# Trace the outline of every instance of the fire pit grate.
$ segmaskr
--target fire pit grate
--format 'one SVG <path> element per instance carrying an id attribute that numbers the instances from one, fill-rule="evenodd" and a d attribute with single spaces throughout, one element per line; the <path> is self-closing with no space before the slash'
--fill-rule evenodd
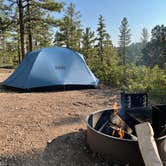
<path id="1" fill-rule="evenodd" d="M 138 93 L 140 94 L 136 93 L 133 94 L 129 93 L 121 93 L 121 102 L 122 108 L 126 108 L 141 107 L 147 107 L 148 105 L 148 94 L 146 93 Z"/>

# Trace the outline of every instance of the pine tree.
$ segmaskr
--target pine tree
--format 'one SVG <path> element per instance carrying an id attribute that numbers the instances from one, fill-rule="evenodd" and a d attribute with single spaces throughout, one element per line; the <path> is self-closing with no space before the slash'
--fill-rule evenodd
<path id="1" fill-rule="evenodd" d="M 131 31 L 129 27 L 128 22 L 126 17 L 125 16 L 121 22 L 120 30 L 119 41 L 120 53 L 122 57 L 123 61 L 122 59 L 123 65 L 126 65 L 127 52 L 127 48 L 131 42 L 131 36 L 130 31 Z"/>
<path id="2" fill-rule="evenodd" d="M 65 15 L 64 16 L 60 22 L 59 25 L 59 31 L 56 32 L 55 37 L 54 44 L 58 44 L 58 45 L 73 49 L 79 51 L 80 49 L 80 45 L 82 32 L 81 25 L 80 17 L 80 12 L 75 10 L 75 5 L 72 3 L 70 3 L 70 4 L 65 11 Z"/>
<path id="3" fill-rule="evenodd" d="M 10 21 L 7 15 L 6 14 L 5 10 L 4 9 L 4 2 L 2 1 L 0 1 L 0 47 L 1 45 L 2 49 L 5 49 L 6 41 L 5 42 L 6 34 L 6 33 L 8 29 L 8 25 Z"/>
<path id="4" fill-rule="evenodd" d="M 11 20 L 10 15 L 11 11 L 10 11 L 8 6 L 6 5 L 5 1 L 1 0 L 0 3 L 0 51 L 1 63 L 4 63 L 9 64 L 12 59 L 13 59 L 17 45 L 15 41 L 18 41 L 14 39 L 15 34 L 13 30 L 15 28 L 13 28 L 14 26 L 11 27 Z"/>
<path id="5" fill-rule="evenodd" d="M 98 43 L 97 43 L 96 47 L 97 47 L 98 54 L 97 52 L 99 59 L 100 57 L 100 61 L 103 62 L 104 56 L 103 58 L 104 54 L 104 42 L 106 35 L 105 25 L 103 16 L 101 15 L 100 14 L 98 21 L 97 35 L 97 39 L 96 39 Z"/>
<path id="6" fill-rule="evenodd" d="M 144 48 L 148 42 L 149 36 L 147 28 L 143 28 L 142 30 L 142 34 L 141 41 L 143 45 Z"/>
<path id="7" fill-rule="evenodd" d="M 49 45 L 51 40 L 51 35 L 50 30 L 51 26 L 56 26 L 58 21 L 59 20 L 57 20 L 50 16 L 50 13 L 55 12 L 60 12 L 63 6 L 63 3 L 58 3 L 52 0 L 43 1 L 25 0 L 27 1 L 26 14 L 26 29 L 28 36 L 28 51 L 30 51 L 33 49 L 32 45 L 34 45 L 34 48 L 45 47 Z"/>
<path id="8" fill-rule="evenodd" d="M 61 47 L 65 46 L 64 42 L 62 40 L 62 34 L 58 31 L 57 30 L 54 36 L 54 41 L 53 42 L 55 46 Z"/>
<path id="9" fill-rule="evenodd" d="M 53 0 L 42 1 L 28 0 L 6 0 L 6 9 L 9 11 L 10 15 L 10 30 L 11 30 L 15 29 L 15 33 L 19 33 L 19 43 L 18 50 L 20 47 L 22 59 L 24 57 L 26 52 L 28 51 L 32 51 L 36 47 L 35 43 L 37 43 L 38 47 L 47 46 L 49 45 L 51 40 L 50 37 L 51 36 L 50 29 L 52 25 L 56 26 L 57 20 L 53 19 L 54 18 L 49 16 L 50 12 L 60 12 L 63 6 L 63 3 L 56 2 Z M 39 34 L 35 33 L 40 31 L 37 29 L 41 29 Z M 40 34 L 40 38 L 38 37 Z M 36 41 L 39 40 L 41 41 Z"/>
<path id="10" fill-rule="evenodd" d="M 94 32 L 93 33 L 89 27 L 87 28 L 86 28 L 82 35 L 82 52 L 85 57 L 87 61 L 91 58 L 92 58 L 94 43 L 95 43 L 95 39 Z"/>
<path id="11" fill-rule="evenodd" d="M 28 17 L 26 18 L 28 18 L 27 21 L 27 28 L 28 42 L 28 51 L 32 51 L 33 49 L 32 33 L 31 22 L 31 11 L 32 13 L 31 8 L 30 0 L 27 0 L 27 6 L 26 13 Z"/>
<path id="12" fill-rule="evenodd" d="M 21 54 L 22 58 L 23 58 L 25 54 L 25 50 L 24 46 L 25 48 L 24 41 L 25 43 L 24 37 L 25 33 L 24 16 L 25 1 L 21 0 L 7 0 L 5 1 L 6 6 L 4 8 L 8 14 L 9 12 L 10 14 L 9 13 L 10 21 L 9 27 L 13 27 L 11 28 L 10 29 L 11 32 L 14 28 L 15 30 L 13 31 L 17 32 L 19 31 L 20 44 L 21 50 Z"/>
<path id="13" fill-rule="evenodd" d="M 143 63 L 144 64 L 151 67 L 155 66 L 157 63 L 160 67 L 164 67 L 164 65 L 166 62 L 166 26 L 162 25 L 157 25 L 152 29 L 151 36 L 151 41 L 147 43 L 146 47 L 143 50 L 143 55 L 142 59 Z"/>
<path id="14" fill-rule="evenodd" d="M 19 13 L 19 22 L 18 20 L 19 24 L 20 34 L 20 40 L 21 50 L 22 60 L 24 58 L 25 54 L 25 42 L 24 44 L 25 40 L 24 38 L 25 36 L 24 37 L 25 33 L 24 16 L 24 9 L 23 0 L 18 0 L 17 2 Z"/>
<path id="15" fill-rule="evenodd" d="M 106 32 L 104 43 L 104 48 L 103 46 L 104 50 L 104 61 L 103 59 L 104 63 L 105 64 L 106 64 L 110 66 L 113 64 L 117 64 L 118 63 L 118 59 L 116 51 L 113 47 L 113 46 L 110 35 L 107 33 Z"/>

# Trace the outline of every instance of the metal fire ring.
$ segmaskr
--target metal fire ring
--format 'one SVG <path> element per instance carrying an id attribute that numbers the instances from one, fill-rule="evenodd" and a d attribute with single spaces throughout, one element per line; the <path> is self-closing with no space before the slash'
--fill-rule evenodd
<path id="1" fill-rule="evenodd" d="M 105 110 L 100 110 L 95 112 L 88 115 L 86 119 L 87 129 L 87 142 L 89 147 L 92 151 L 97 153 L 102 154 L 108 159 L 114 162 L 122 164 L 128 164 L 132 166 L 143 166 L 144 164 L 139 148 L 138 143 L 138 141 L 130 139 L 123 139 L 105 134 L 101 132 L 96 130 L 95 127 L 96 124 L 102 114 L 103 113 L 107 112 L 111 114 L 112 111 L 113 113 L 113 109 L 103 109 Z M 156 139 L 156 141 L 161 159 L 166 165 L 166 149 L 163 148 L 166 148 L 166 135 L 164 136 Z"/>

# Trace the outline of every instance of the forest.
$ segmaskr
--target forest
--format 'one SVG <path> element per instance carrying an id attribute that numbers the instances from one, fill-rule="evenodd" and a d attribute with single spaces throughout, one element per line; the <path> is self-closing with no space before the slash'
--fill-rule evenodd
<path id="1" fill-rule="evenodd" d="M 88 65 L 98 78 L 105 84 L 122 90 L 128 92 L 147 92 L 154 101 L 161 103 L 166 102 L 166 25 L 157 25 L 151 29 L 150 33 L 146 27 L 142 29 L 142 33 L 140 37 L 140 41 L 136 43 L 133 42 L 131 33 L 130 24 L 125 16 L 119 21 L 119 41 L 118 46 L 114 46 L 110 35 L 107 31 L 104 17 L 99 12 L 98 19 L 98 23 L 95 30 L 88 27 L 83 27 L 81 23 L 81 12 L 77 10 L 75 4 L 71 3 L 68 5 L 62 2 L 58 2 L 51 0 L 40 1 L 34 0 L 0 0 L 0 67 L 16 67 L 26 55 L 27 52 L 45 47 L 57 46 L 70 48 L 83 54 Z M 55 13 L 59 13 L 63 13 L 63 17 L 58 19 L 55 17 Z"/>

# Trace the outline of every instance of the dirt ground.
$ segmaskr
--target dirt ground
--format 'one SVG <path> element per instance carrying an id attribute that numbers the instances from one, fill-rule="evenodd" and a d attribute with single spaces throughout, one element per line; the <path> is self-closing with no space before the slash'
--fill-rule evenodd
<path id="1" fill-rule="evenodd" d="M 113 165 L 99 157 L 97 157 L 87 148 L 85 138 L 86 129 L 85 118 L 91 112 L 104 108 L 112 106 L 112 99 L 115 94 L 119 94 L 118 90 L 114 90 L 104 87 L 99 88 L 101 89 L 81 90 L 54 92 L 46 92 L 20 93 L 5 89 L 0 85 L 0 166 L 84 166 Z M 11 74 L 12 70 L 0 69 L 0 83 Z"/>

